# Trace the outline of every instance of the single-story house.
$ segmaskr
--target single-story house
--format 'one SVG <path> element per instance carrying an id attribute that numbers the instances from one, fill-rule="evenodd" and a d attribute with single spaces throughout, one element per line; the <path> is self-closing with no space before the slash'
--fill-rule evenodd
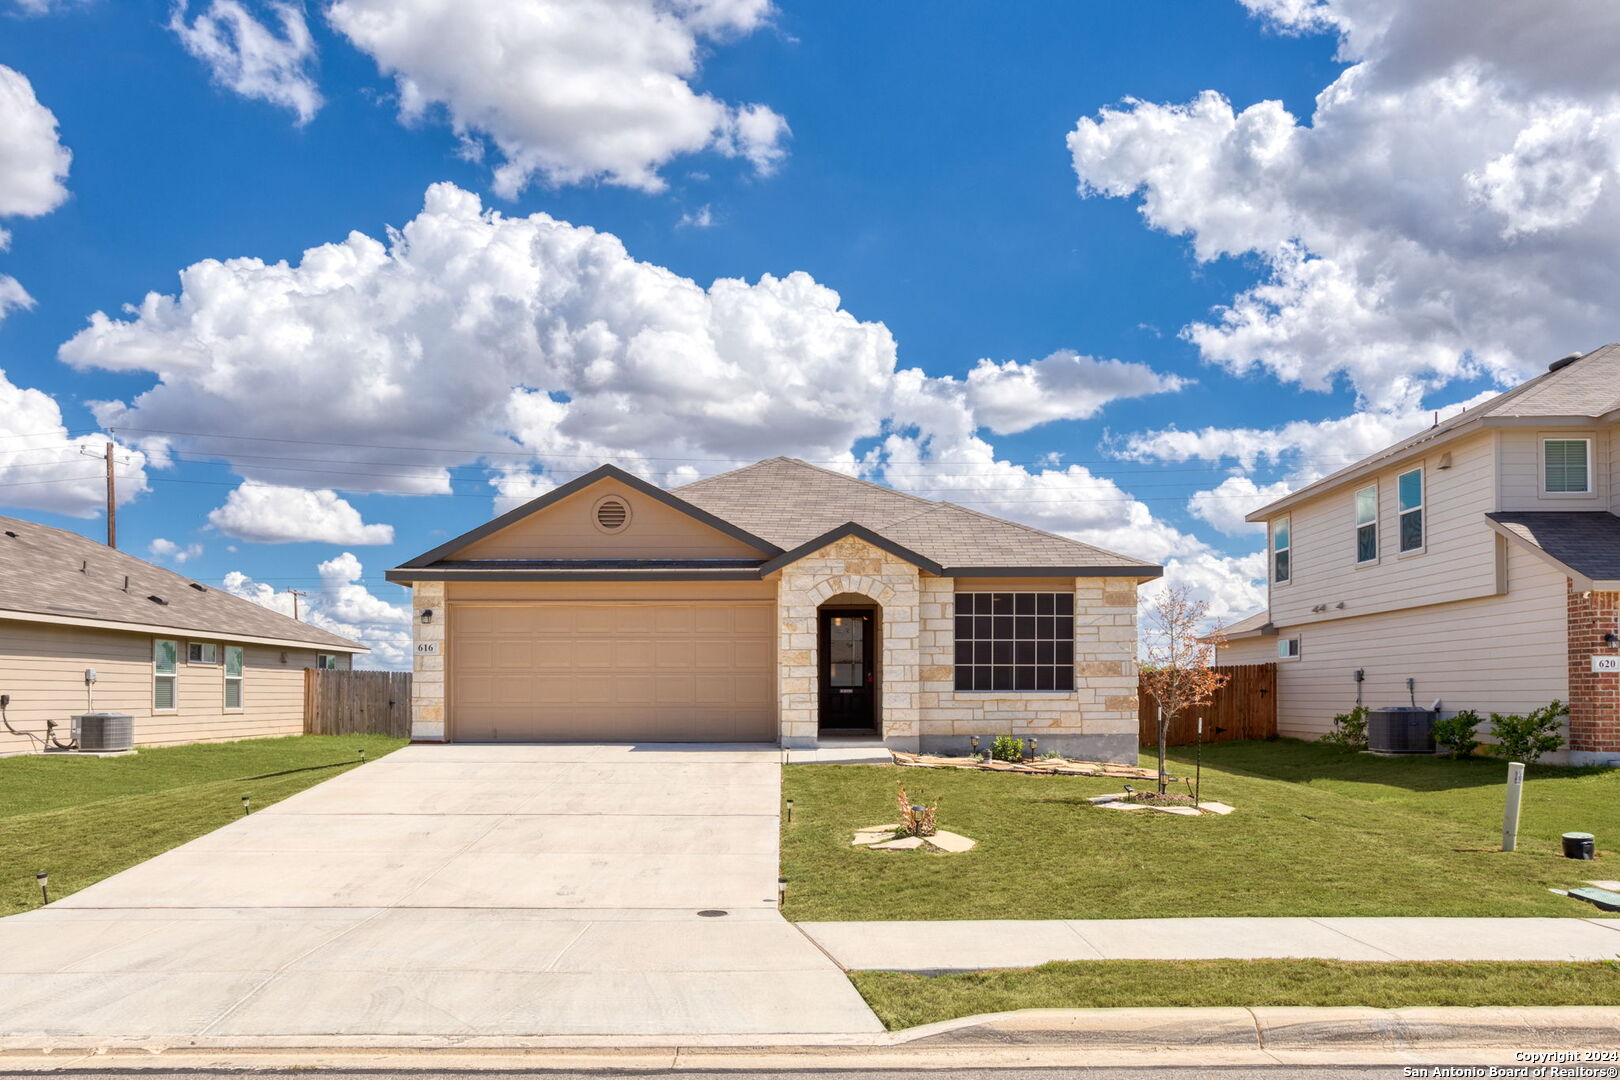
<path id="1" fill-rule="evenodd" d="M 1039 749 L 1132 762 L 1137 754 L 1137 586 L 1161 574 L 1159 566 L 944 502 L 931 501 L 793 459 L 775 458 L 667 491 L 607 464 L 390 571 L 387 578 L 413 587 L 415 613 L 414 739 L 459 741 L 762 741 L 809 748 L 825 737 L 866 737 L 902 749 L 966 748 L 971 735 L 1015 734 L 1039 739 Z"/>
<path id="2" fill-rule="evenodd" d="M 9 517 L 0 517 L 0 693 L 9 698 L 4 715 L 17 735 L 0 725 L 0 755 L 38 749 L 49 718 L 59 722 L 58 737 L 67 738 L 70 716 L 96 710 L 131 714 L 137 747 L 303 733 L 303 669 L 314 667 L 349 668 L 354 654 L 369 651 L 363 646 L 68 531 Z"/>
<path id="3" fill-rule="evenodd" d="M 1268 550 L 1268 609 L 1228 628 L 1221 663 L 1277 662 L 1278 728 L 1284 734 L 1316 738 L 1358 702 L 1373 708 L 1441 702 L 1441 712 L 1524 713 L 1557 699 L 1569 705 L 1568 748 L 1550 762 L 1607 763 L 1620 760 L 1620 344 L 1558 359 L 1537 377 L 1256 510 L 1247 519 L 1265 524 Z"/>

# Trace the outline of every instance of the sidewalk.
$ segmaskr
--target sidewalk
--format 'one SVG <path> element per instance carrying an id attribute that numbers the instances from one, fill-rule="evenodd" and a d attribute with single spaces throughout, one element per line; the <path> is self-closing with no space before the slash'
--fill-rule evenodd
<path id="1" fill-rule="evenodd" d="M 1053 961 L 1115 959 L 1163 960 L 1284 958 L 1359 961 L 1598 961 L 1620 959 L 1620 919 L 1533 918 L 1196 918 L 1119 920 L 808 922 L 798 925 L 846 970 L 955 971 L 1034 966 Z"/>

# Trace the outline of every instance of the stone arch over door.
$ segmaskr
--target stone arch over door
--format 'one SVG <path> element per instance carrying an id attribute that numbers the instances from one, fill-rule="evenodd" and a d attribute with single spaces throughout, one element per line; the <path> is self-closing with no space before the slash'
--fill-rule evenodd
<path id="1" fill-rule="evenodd" d="M 881 626 L 877 666 L 881 683 L 880 732 L 885 742 L 902 749 L 915 749 L 918 740 L 919 616 L 919 573 L 917 568 L 859 539 L 849 536 L 785 568 L 779 587 L 779 609 L 782 615 L 779 650 L 782 739 L 787 746 L 815 746 L 818 732 L 819 645 L 817 631 L 818 609 L 835 598 L 877 607 Z"/>

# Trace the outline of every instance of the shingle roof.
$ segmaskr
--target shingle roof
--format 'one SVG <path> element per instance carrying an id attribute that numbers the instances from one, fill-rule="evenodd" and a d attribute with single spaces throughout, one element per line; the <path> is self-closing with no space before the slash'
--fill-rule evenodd
<path id="1" fill-rule="evenodd" d="M 0 619 L 8 612 L 28 613 L 71 620 L 95 620 L 217 635 L 222 638 L 256 638 L 335 648 L 345 651 L 367 651 L 357 643 L 277 613 L 252 602 L 197 582 L 72 532 L 14 518 L 0 517 Z"/>
<path id="2" fill-rule="evenodd" d="M 1270 623 L 1269 609 L 1264 609 L 1260 611 L 1221 628 L 1223 636 L 1229 639 L 1257 633 Z"/>
<path id="3" fill-rule="evenodd" d="M 1528 512 L 1495 512 L 1485 515 L 1511 537 L 1544 553 L 1577 574 L 1595 581 L 1620 581 L 1620 516 L 1600 511 L 1532 511 Z"/>
<path id="4" fill-rule="evenodd" d="M 1159 571 L 1152 564 L 949 503 L 928 500 L 791 458 L 778 457 L 674 489 L 681 498 L 783 548 L 792 549 L 852 521 L 950 569 L 1087 567 L 1142 570 L 1147 577 Z"/>
<path id="5" fill-rule="evenodd" d="M 1329 489 L 1372 466 L 1394 461 L 1415 449 L 1449 437 L 1466 426 L 1500 420 L 1565 417 L 1595 419 L 1620 410 L 1620 344 L 1609 344 L 1594 350 L 1569 363 L 1553 363 L 1550 370 L 1427 429 L 1299 489 L 1249 514 L 1249 520 L 1259 520 L 1284 504 L 1295 502 L 1306 494 Z"/>

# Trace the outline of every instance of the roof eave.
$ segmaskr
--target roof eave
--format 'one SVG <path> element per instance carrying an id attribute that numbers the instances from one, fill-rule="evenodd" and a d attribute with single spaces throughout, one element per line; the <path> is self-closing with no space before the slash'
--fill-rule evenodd
<path id="1" fill-rule="evenodd" d="M 851 521 L 828 531 L 764 563 L 760 568 L 761 576 L 771 573 L 795 562 L 841 539 L 855 537 L 935 575 L 946 576 L 946 570 L 942 565 L 866 527 Z"/>
<path id="2" fill-rule="evenodd" d="M 1163 576 L 1165 569 L 1161 566 L 1145 565 L 1074 565 L 1052 566 L 1017 565 L 958 567 L 947 567 L 940 576 L 956 578 L 995 577 L 1128 577 L 1152 580 Z"/>
<path id="3" fill-rule="evenodd" d="M 356 653 L 371 652 L 369 646 L 338 637 L 341 644 L 324 640 L 285 638 L 220 631 L 212 629 L 150 623 L 140 623 L 88 617 L 5 609 L 0 611 L 0 620 L 4 620 L 70 626 L 163 636 L 268 645 L 278 647 Z"/>
<path id="4" fill-rule="evenodd" d="M 405 585 L 415 582 L 460 582 L 655 581 L 758 581 L 763 575 L 761 569 L 693 570 L 658 569 L 654 570 L 446 570 L 430 568 L 397 568 L 385 572 L 385 581 Z"/>
<path id="5" fill-rule="evenodd" d="M 1519 546 L 1522 550 L 1570 578 L 1572 587 L 1577 591 L 1620 591 L 1620 581 L 1592 578 L 1553 555 L 1540 545 L 1520 535 L 1503 523 L 1497 521 L 1487 514 L 1484 520 L 1498 535 Z"/>

